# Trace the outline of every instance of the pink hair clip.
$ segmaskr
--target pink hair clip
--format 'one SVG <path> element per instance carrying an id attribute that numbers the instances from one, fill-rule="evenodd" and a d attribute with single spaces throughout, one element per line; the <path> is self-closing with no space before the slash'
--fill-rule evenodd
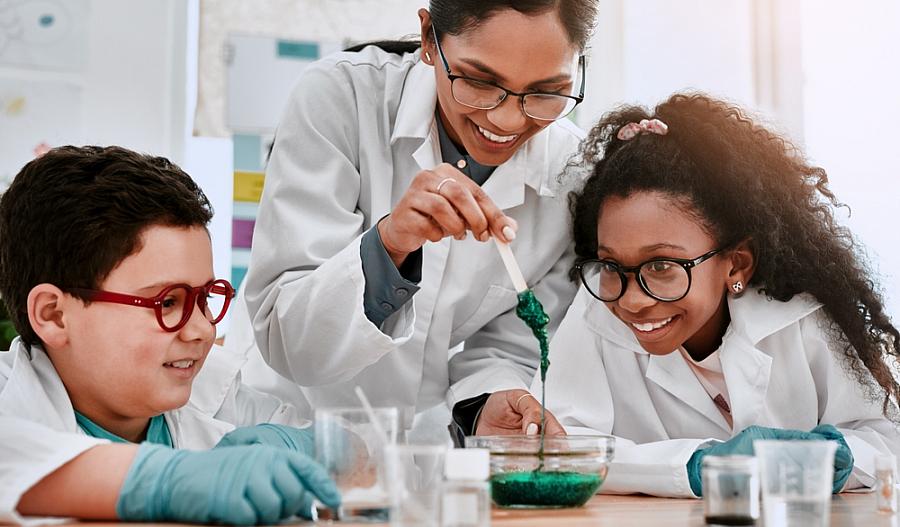
<path id="1" fill-rule="evenodd" d="M 653 133 L 659 135 L 666 135 L 669 127 L 659 119 L 643 119 L 638 123 L 632 122 L 621 127 L 617 134 L 617 139 L 625 141 L 629 140 L 640 134 L 647 133 Z"/>

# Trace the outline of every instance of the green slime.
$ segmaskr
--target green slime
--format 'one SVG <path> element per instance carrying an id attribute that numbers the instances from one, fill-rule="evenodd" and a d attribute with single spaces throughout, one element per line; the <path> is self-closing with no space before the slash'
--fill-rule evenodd
<path id="1" fill-rule="evenodd" d="M 530 288 L 518 294 L 518 302 L 516 310 L 517 316 L 525 322 L 539 342 L 540 350 L 540 370 L 542 383 L 541 406 L 540 441 L 539 458 L 541 462 L 535 472 L 541 471 L 543 467 L 545 428 L 545 388 L 546 374 L 550 364 L 549 359 L 549 350 L 548 337 L 546 329 L 550 319 L 544 310 L 542 305 L 536 297 Z"/>
<path id="2" fill-rule="evenodd" d="M 492 498 L 497 505 L 504 507 L 578 507 L 587 502 L 595 493 L 603 480 L 600 474 L 556 471 L 547 472 L 543 470 L 544 466 L 545 415 L 546 399 L 546 375 L 550 364 L 548 337 L 546 328 L 550 319 L 531 289 L 518 294 L 517 316 L 525 322 L 539 342 L 540 350 L 540 376 L 542 380 L 540 438 L 539 465 L 534 471 L 495 474 L 491 478 L 491 488 Z"/>
<path id="3" fill-rule="evenodd" d="M 594 473 L 560 472 L 547 472 L 529 471 L 497 474 L 491 477 L 491 491 L 493 500 L 501 507 L 578 507 L 587 502 L 594 494 L 602 482 L 601 475 Z"/>

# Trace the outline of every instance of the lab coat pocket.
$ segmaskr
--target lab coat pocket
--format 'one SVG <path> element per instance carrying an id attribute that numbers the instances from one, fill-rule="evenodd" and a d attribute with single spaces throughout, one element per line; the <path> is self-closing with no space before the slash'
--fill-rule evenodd
<path id="1" fill-rule="evenodd" d="M 518 302 L 517 291 L 496 285 L 491 285 L 479 305 L 470 316 L 461 323 L 454 326 L 452 332 L 455 338 L 464 339 L 501 314 L 516 306 Z"/>

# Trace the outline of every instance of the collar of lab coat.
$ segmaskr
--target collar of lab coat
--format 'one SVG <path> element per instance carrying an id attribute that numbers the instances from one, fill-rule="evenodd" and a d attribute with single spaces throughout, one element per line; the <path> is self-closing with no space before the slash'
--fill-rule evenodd
<path id="1" fill-rule="evenodd" d="M 403 90 L 391 139 L 391 145 L 402 139 L 422 141 L 412 156 L 422 170 L 431 170 L 441 162 L 440 146 L 436 122 L 436 107 L 437 101 L 435 75 L 432 66 L 420 61 L 411 68 Z M 526 185 L 534 189 L 539 195 L 551 197 L 556 194 L 553 179 L 559 174 L 551 173 L 550 164 L 551 128 L 570 124 L 566 122 L 555 122 L 528 140 L 508 161 L 497 167 L 482 187 L 498 207 L 504 210 L 523 204 Z"/>
<path id="2" fill-rule="evenodd" d="M 67 392 L 50 359 L 40 346 L 28 347 L 17 337 L 13 342 L 8 353 L 14 353 L 13 364 L 7 382 L 0 395 L 0 415 L 19 417 L 29 421 L 40 423 L 52 429 L 73 432 L 78 430 L 73 408 Z"/>
<path id="3" fill-rule="evenodd" d="M 819 309 L 821 305 L 808 295 L 798 295 L 786 303 L 768 299 L 756 289 L 750 289 L 740 297 L 728 297 L 731 320 L 719 350 L 724 375 L 731 400 L 733 426 L 729 426 L 699 382 L 684 382 L 685 379 L 696 379 L 682 355 L 675 352 L 664 355 L 650 355 L 646 375 L 648 379 L 687 404 L 729 433 L 741 430 L 757 422 L 764 405 L 771 371 L 772 357 L 755 347 L 759 342 Z M 593 300 L 585 311 L 585 322 L 590 330 L 626 350 L 639 354 L 647 355 L 629 328 L 603 304 Z"/>

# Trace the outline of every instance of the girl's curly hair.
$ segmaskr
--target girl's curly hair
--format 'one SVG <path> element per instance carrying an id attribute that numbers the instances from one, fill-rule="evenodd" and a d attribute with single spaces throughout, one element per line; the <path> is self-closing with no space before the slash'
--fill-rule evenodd
<path id="1" fill-rule="evenodd" d="M 751 120 L 741 108 L 700 93 L 675 94 L 651 111 L 638 106 L 626 106 L 604 116 L 583 142 L 579 157 L 570 168 L 586 168 L 592 172 L 582 189 L 569 195 L 577 260 L 597 258 L 596 228 L 601 207 L 608 196 L 624 197 L 639 191 L 658 191 L 674 197 L 726 249 L 748 238 L 758 264 L 749 285 L 760 288 L 769 298 L 786 302 L 798 293 L 809 293 L 821 303 L 832 322 L 830 330 L 841 345 L 844 365 L 874 400 L 884 396 L 884 413 L 892 413 L 890 401 L 900 401 L 900 388 L 885 360 L 889 357 L 895 366 L 900 355 L 900 334 L 884 310 L 883 299 L 863 254 L 865 250 L 849 231 L 835 220 L 833 209 L 842 205 L 828 187 L 825 170 L 809 164 L 800 150 L 783 138 Z M 667 135 L 645 133 L 625 141 L 617 139 L 618 130 L 630 122 L 658 118 L 669 126 Z"/>

